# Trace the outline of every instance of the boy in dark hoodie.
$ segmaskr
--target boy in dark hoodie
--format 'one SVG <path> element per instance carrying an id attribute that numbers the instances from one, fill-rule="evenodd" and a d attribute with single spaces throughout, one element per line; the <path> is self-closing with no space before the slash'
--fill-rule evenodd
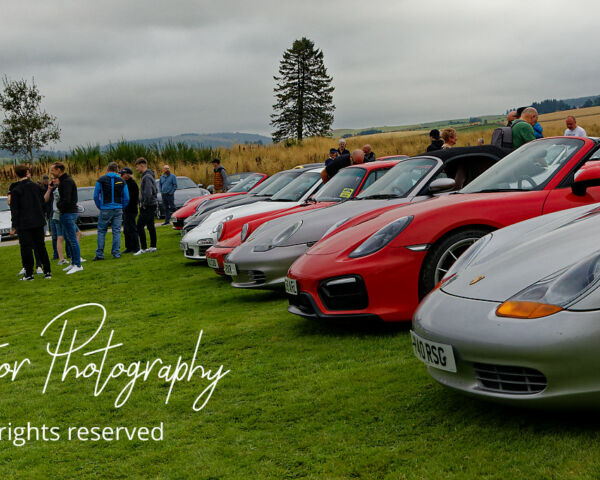
<path id="1" fill-rule="evenodd" d="M 155 252 L 157 241 L 154 219 L 158 202 L 157 197 L 158 190 L 156 184 L 154 172 L 147 167 L 147 160 L 141 157 L 136 160 L 135 165 L 136 170 L 143 175 L 140 184 L 140 206 L 137 227 L 141 249 L 133 255 L 139 255 L 145 253 Z M 150 238 L 150 248 L 147 248 L 146 236 L 143 228 L 147 227 Z"/>

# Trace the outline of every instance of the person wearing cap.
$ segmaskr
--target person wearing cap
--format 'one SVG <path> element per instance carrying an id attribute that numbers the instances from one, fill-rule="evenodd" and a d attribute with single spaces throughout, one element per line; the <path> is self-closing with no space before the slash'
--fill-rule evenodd
<path id="1" fill-rule="evenodd" d="M 362 149 L 364 153 L 364 162 L 372 162 L 376 160 L 376 157 L 370 145 L 371 144 L 365 144 L 362 148 Z"/>
<path id="2" fill-rule="evenodd" d="M 349 149 L 348 151 L 346 148 L 346 143 L 345 139 L 340 139 L 339 142 L 338 155 L 350 155 Z"/>
<path id="3" fill-rule="evenodd" d="M 338 150 L 334 148 L 331 148 L 329 152 L 329 156 L 325 161 L 325 166 L 329 165 L 337 156 L 338 154 Z"/>
<path id="4" fill-rule="evenodd" d="M 429 134 L 431 142 L 432 143 L 428 146 L 426 151 L 429 152 L 439 150 L 441 149 L 444 143 L 444 142 L 440 137 L 440 131 L 437 129 L 432 129 Z"/>
<path id="5" fill-rule="evenodd" d="M 214 175 L 213 183 L 214 187 L 214 193 L 219 193 L 226 192 L 230 187 L 228 176 L 226 171 L 224 167 L 222 166 L 219 158 L 214 158 L 212 162 Z"/>
<path id="6" fill-rule="evenodd" d="M 121 253 L 135 253 L 140 250 L 140 246 L 136 223 L 136 219 L 138 211 L 139 195 L 139 188 L 134 178 L 132 169 L 128 167 L 124 167 L 120 171 L 121 178 L 125 181 L 129 194 L 130 199 L 128 204 L 123 210 L 123 230 L 125 242 L 125 250 Z"/>
<path id="7" fill-rule="evenodd" d="M 97 207 L 100 211 L 98 219 L 97 238 L 97 247 L 96 254 L 93 261 L 104 260 L 104 255 L 105 237 L 109 226 L 111 226 L 112 234 L 112 241 L 111 254 L 116 259 L 120 257 L 121 231 L 123 209 L 129 204 L 129 193 L 128 188 L 124 180 L 117 173 L 119 165 L 115 162 L 110 162 L 107 167 L 107 173 L 98 179 L 95 185 L 94 196 L 94 201 Z"/>
<path id="8" fill-rule="evenodd" d="M 160 178 L 159 181 L 160 192 L 162 197 L 163 208 L 165 212 L 165 222 L 161 225 L 168 225 L 170 222 L 171 214 L 176 210 L 174 200 L 175 191 L 177 190 L 177 181 L 175 175 L 171 174 L 169 165 L 163 165 L 163 173 Z"/>
<path id="9" fill-rule="evenodd" d="M 362 164 L 364 161 L 364 153 L 361 149 L 356 149 L 350 154 L 340 155 L 332 162 L 321 171 L 321 178 L 324 184 L 332 178 L 338 173 L 341 169 L 354 164 Z"/>

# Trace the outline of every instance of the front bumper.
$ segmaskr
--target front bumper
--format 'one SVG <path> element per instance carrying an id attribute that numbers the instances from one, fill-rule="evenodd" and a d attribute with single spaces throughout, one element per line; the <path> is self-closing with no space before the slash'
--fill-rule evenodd
<path id="1" fill-rule="evenodd" d="M 192 243 L 180 242 L 180 247 L 183 251 L 186 258 L 194 260 L 206 260 L 206 252 L 213 244 L 208 244 L 199 245 Z"/>
<path id="2" fill-rule="evenodd" d="M 304 292 L 310 295 L 320 311 L 325 315 L 341 317 L 351 317 L 355 315 L 370 315 L 387 322 L 410 321 L 419 301 L 418 288 L 420 268 L 426 252 L 415 252 L 402 247 L 391 247 L 361 258 L 353 259 L 346 256 L 310 254 L 302 255 L 290 268 L 287 276 L 297 280 L 299 292 Z M 350 278 L 359 278 L 364 286 L 364 294 L 358 285 L 347 284 L 348 291 L 341 285 L 337 285 L 328 292 L 322 291 L 328 288 L 330 282 L 340 283 Z M 352 292 L 366 296 L 366 305 L 352 297 Z M 339 305 L 345 303 L 351 307 L 340 310 Z"/>
<path id="3" fill-rule="evenodd" d="M 212 268 L 216 273 L 220 275 L 225 275 L 224 268 L 224 263 L 226 258 L 232 251 L 235 247 L 220 247 L 217 245 L 213 245 L 208 253 L 207 251 L 206 258 L 211 258 L 216 259 L 218 264 L 218 268 Z"/>
<path id="4" fill-rule="evenodd" d="M 597 347 L 600 342 L 600 311 L 588 311 L 584 312 L 564 311 L 550 316 L 537 319 L 520 319 L 497 317 L 494 312 L 500 303 L 475 300 L 453 296 L 439 290 L 431 293 L 416 311 L 413 321 L 413 327 L 416 333 L 427 340 L 452 345 L 457 367 L 457 373 L 448 372 L 427 366 L 431 376 L 444 386 L 472 395 L 505 403 L 549 407 L 560 407 L 576 405 L 599 407 L 600 403 L 600 359 L 597 353 Z M 516 383 L 523 382 L 512 375 L 501 377 L 498 383 L 490 383 L 481 372 L 481 363 L 488 371 L 515 372 L 514 368 L 527 372 L 540 372 L 545 379 L 546 386 L 530 394 Z"/>
<path id="5" fill-rule="evenodd" d="M 293 262 L 306 252 L 309 247 L 305 244 L 301 244 L 284 247 L 277 247 L 265 252 L 253 252 L 249 248 L 244 246 L 240 247 L 228 257 L 228 261 L 236 264 L 238 275 L 234 277 L 231 285 L 237 288 L 248 288 L 267 289 L 283 287 L 284 281 L 288 271 Z"/>

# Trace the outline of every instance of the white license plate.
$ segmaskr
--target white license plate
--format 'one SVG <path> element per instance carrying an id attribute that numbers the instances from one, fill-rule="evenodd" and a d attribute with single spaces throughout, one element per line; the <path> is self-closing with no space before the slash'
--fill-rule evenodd
<path id="1" fill-rule="evenodd" d="M 285 289 L 286 293 L 293 295 L 298 295 L 298 287 L 297 280 L 285 277 Z"/>
<path id="2" fill-rule="evenodd" d="M 236 266 L 234 263 L 230 263 L 226 262 L 225 264 L 224 262 L 224 271 L 226 275 L 233 276 L 237 276 L 237 271 Z"/>
<path id="3" fill-rule="evenodd" d="M 443 370 L 453 372 L 457 372 L 452 346 L 450 345 L 438 343 L 423 339 L 412 331 L 411 332 L 411 336 L 413 351 L 416 357 L 424 363 L 429 366 Z"/>
<path id="4" fill-rule="evenodd" d="M 215 258 L 207 257 L 207 260 L 208 266 L 214 269 L 218 269 L 219 268 L 218 264 L 218 260 Z"/>

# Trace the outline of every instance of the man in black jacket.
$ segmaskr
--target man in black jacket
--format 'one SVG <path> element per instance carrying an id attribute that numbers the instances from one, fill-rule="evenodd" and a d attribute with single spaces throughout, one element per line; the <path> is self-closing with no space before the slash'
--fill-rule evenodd
<path id="1" fill-rule="evenodd" d="M 140 209 L 137 224 L 138 234 L 141 248 L 133 255 L 138 255 L 146 253 L 156 252 L 157 239 L 154 221 L 156 211 L 158 203 L 157 198 L 158 191 L 155 180 L 154 172 L 147 167 L 147 160 L 141 156 L 135 163 L 135 168 L 142 176 L 140 184 Z M 150 238 L 150 246 L 148 249 L 144 227 L 147 227 Z"/>
<path id="2" fill-rule="evenodd" d="M 77 237 L 77 229 L 76 225 L 78 208 L 77 205 L 78 198 L 77 193 L 77 187 L 74 181 L 65 171 L 65 165 L 59 162 L 57 162 L 51 165 L 50 173 L 54 178 L 58 178 L 59 182 L 58 186 L 59 198 L 56 206 L 60 213 L 60 221 L 63 232 L 63 236 L 70 246 L 71 252 L 71 265 L 63 269 L 68 274 L 72 274 L 83 270 L 81 263 L 80 246 Z"/>
<path id="3" fill-rule="evenodd" d="M 45 246 L 45 236 L 44 227 L 46 223 L 44 211 L 44 204 L 43 193 L 39 186 L 31 181 L 29 177 L 29 168 L 25 165 L 17 165 L 14 169 L 19 181 L 11 190 L 11 199 L 10 203 L 13 232 L 18 232 L 23 267 L 25 268 L 25 275 L 20 279 L 26 281 L 33 280 L 34 257 L 33 252 L 35 251 L 42 264 L 45 278 L 50 280 L 51 276 L 50 261 Z"/>
<path id="4" fill-rule="evenodd" d="M 128 167 L 123 167 L 119 173 L 126 183 L 129 193 L 129 202 L 123 211 L 123 227 L 126 249 L 121 253 L 134 253 L 140 250 L 139 243 L 139 237 L 137 232 L 136 219 L 138 211 L 139 193 L 139 189 L 137 184 L 133 177 L 132 178 L 133 173 L 132 169 Z"/>
<path id="5" fill-rule="evenodd" d="M 324 168 L 321 172 L 321 178 L 324 184 L 325 183 L 338 173 L 341 169 L 354 164 L 360 164 L 364 162 L 364 151 L 356 149 L 351 154 L 347 154 L 341 155 L 337 157 Z"/>

